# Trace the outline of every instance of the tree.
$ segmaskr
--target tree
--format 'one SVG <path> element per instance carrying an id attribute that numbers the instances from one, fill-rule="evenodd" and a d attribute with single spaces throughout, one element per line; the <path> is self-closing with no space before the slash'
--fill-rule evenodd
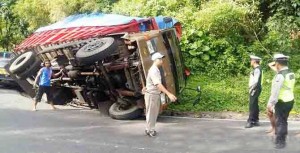
<path id="1" fill-rule="evenodd" d="M 49 5 L 50 1 L 44 0 L 17 0 L 16 4 L 14 7 L 14 13 L 21 17 L 28 23 L 29 23 L 29 28 L 28 30 L 32 32 L 33 31 L 39 27 L 42 26 L 44 26 L 50 23 L 51 20 L 50 19 L 49 14 L 50 16 Z"/>
<path id="2" fill-rule="evenodd" d="M 32 31 L 36 30 L 38 28 L 60 20 L 70 15 L 82 13 L 103 12 L 110 12 L 111 8 L 111 4 L 117 0 L 50 0 L 52 1 L 46 0 L 18 0 L 14 10 L 18 15 L 23 17 L 30 25 L 29 30 Z"/>
<path id="3" fill-rule="evenodd" d="M 27 24 L 12 12 L 12 8 L 16 1 L 17 0 L 5 0 L 0 3 L 0 15 L 1 13 L 0 22 L 0 47 L 6 50 L 7 51 L 11 50 L 16 43 L 20 42 L 20 40 L 24 38 L 24 37 L 27 33 Z"/>

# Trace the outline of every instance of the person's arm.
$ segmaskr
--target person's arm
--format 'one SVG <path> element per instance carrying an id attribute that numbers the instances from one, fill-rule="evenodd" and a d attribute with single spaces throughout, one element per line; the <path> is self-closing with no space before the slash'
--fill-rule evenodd
<path id="1" fill-rule="evenodd" d="M 161 84 L 157 84 L 156 86 L 160 91 L 164 93 L 169 97 L 172 102 L 175 102 L 177 100 L 176 96 L 175 96 L 171 93 Z"/>
<path id="2" fill-rule="evenodd" d="M 63 74 L 63 69 L 60 70 L 60 71 L 52 75 L 54 78 L 55 78 Z"/>
<path id="3" fill-rule="evenodd" d="M 40 74 L 41 76 L 42 70 L 44 68 L 41 68 L 38 72 L 36 78 L 35 76 L 35 80 L 33 86 L 35 87 L 36 86 L 39 79 L 40 79 Z"/>
<path id="4" fill-rule="evenodd" d="M 273 83 L 272 84 L 271 93 L 268 103 L 268 108 L 271 107 L 273 107 L 278 101 L 278 99 L 281 87 L 282 87 L 284 80 L 284 76 L 281 74 L 277 74 Z"/>
<path id="5" fill-rule="evenodd" d="M 172 102 L 175 102 L 177 99 L 174 95 L 167 90 L 162 84 L 160 72 L 156 72 L 158 73 L 154 73 L 152 74 L 151 72 L 150 76 L 153 83 L 160 91 L 164 93 L 169 97 Z"/>

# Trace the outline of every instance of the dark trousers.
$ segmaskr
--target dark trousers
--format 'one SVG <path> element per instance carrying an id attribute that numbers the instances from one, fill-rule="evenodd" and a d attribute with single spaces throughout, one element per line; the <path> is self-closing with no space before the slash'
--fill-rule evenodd
<path id="1" fill-rule="evenodd" d="M 252 96 L 250 92 L 249 97 L 249 115 L 248 122 L 251 123 L 258 122 L 259 120 L 259 109 L 258 100 L 261 93 L 261 88 L 259 89 L 255 89 L 255 91 L 253 95 Z"/>
<path id="2" fill-rule="evenodd" d="M 287 122 L 289 114 L 293 107 L 294 103 L 294 101 L 289 102 L 285 102 L 279 101 L 275 106 L 275 113 L 276 125 L 275 132 L 276 138 L 276 142 L 285 142 L 286 136 L 288 133 L 288 124 Z"/>
<path id="3" fill-rule="evenodd" d="M 52 99 L 51 88 L 50 86 L 42 86 L 40 85 L 39 87 L 35 98 L 36 102 L 40 102 L 44 93 L 46 93 L 48 103 L 49 102 L 51 101 L 52 103 Z"/>

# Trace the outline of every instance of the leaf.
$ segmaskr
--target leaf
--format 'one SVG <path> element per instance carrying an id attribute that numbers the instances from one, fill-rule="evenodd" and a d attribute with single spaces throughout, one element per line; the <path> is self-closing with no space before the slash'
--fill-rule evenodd
<path id="1" fill-rule="evenodd" d="M 202 58 L 204 61 L 209 61 L 210 60 L 210 56 L 208 55 L 203 55 Z"/>
<path id="2" fill-rule="evenodd" d="M 196 50 L 192 50 L 188 52 L 193 56 L 195 56 L 203 54 L 203 52 L 199 52 Z"/>
<path id="3" fill-rule="evenodd" d="M 211 49 L 207 46 L 204 46 L 202 50 L 205 51 L 209 51 Z"/>

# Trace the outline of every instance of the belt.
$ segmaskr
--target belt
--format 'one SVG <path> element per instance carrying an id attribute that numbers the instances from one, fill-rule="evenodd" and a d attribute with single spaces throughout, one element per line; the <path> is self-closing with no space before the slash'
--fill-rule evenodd
<path id="1" fill-rule="evenodd" d="M 162 93 L 152 93 L 146 92 L 147 94 L 154 95 L 160 95 Z"/>

